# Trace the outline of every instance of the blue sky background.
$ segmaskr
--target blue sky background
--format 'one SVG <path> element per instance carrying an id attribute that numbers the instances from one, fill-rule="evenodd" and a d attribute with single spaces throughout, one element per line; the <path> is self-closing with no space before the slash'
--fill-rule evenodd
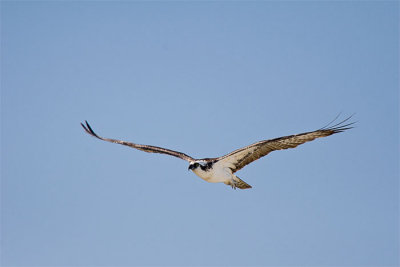
<path id="1" fill-rule="evenodd" d="M 295 1 L 143 2 L 69 1 L 19 2 L 1 1 L 1 262 L 3 266 L 143 266 L 147 265 L 194 266 L 276 266 L 299 265 L 308 266 L 345 265 L 394 266 L 399 264 L 399 25 L 399 5 L 397 1 Z M 100 135 L 175 149 L 196 157 L 216 157 L 257 141 L 317 129 L 332 120 L 340 112 L 345 117 L 355 112 L 356 129 L 315 141 L 291 150 L 274 152 L 239 171 L 237 175 L 254 187 L 249 190 L 233 190 L 225 185 L 207 183 L 188 171 L 186 162 L 164 155 L 150 154 L 97 140 L 85 134 L 79 123 L 86 119 Z"/>

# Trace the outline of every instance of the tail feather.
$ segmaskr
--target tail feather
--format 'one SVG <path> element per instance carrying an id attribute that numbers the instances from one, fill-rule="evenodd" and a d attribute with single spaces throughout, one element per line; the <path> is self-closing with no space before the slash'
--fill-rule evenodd
<path id="1" fill-rule="evenodd" d="M 252 188 L 253 187 L 242 180 L 240 178 L 236 176 L 235 179 L 235 183 L 236 181 L 235 185 L 237 188 L 244 189 Z"/>

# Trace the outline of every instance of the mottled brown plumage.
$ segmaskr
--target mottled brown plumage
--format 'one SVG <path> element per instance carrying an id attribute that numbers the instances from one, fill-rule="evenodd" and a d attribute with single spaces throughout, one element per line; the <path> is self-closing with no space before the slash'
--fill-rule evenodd
<path id="1" fill-rule="evenodd" d="M 91 128 L 87 121 L 84 122 L 87 125 L 81 124 L 85 131 L 92 136 L 104 141 L 125 145 L 136 149 L 151 153 L 157 153 L 170 155 L 184 160 L 190 162 L 189 170 L 191 170 L 201 178 L 209 182 L 222 182 L 235 188 L 245 189 L 252 187 L 233 174 L 252 162 L 268 154 L 273 151 L 297 147 L 299 145 L 313 140 L 317 138 L 329 136 L 352 128 L 353 123 L 346 123 L 352 117 L 350 117 L 330 127 L 324 127 L 318 130 L 299 134 L 281 137 L 273 139 L 260 141 L 251 145 L 241 148 L 221 157 L 213 158 L 195 159 L 181 152 L 155 146 L 137 144 L 120 140 L 100 137 Z"/>
<path id="2" fill-rule="evenodd" d="M 85 127 L 85 125 L 81 123 L 81 125 L 88 134 L 101 140 L 110 142 L 127 146 L 146 152 L 151 153 L 156 153 L 165 154 L 180 158 L 189 162 L 194 161 L 195 159 L 181 152 L 170 150 L 168 149 L 155 146 L 137 144 L 130 142 L 115 139 L 105 138 L 99 136 L 94 132 L 90 126 L 87 121 L 85 121 L 86 125 Z"/>
<path id="3" fill-rule="evenodd" d="M 273 139 L 260 141 L 251 145 L 238 149 L 224 156 L 217 159 L 223 161 L 232 165 L 231 169 L 233 173 L 241 169 L 252 162 L 260 158 L 265 156 L 271 152 L 277 150 L 281 150 L 290 148 L 294 148 L 306 142 L 312 141 L 317 138 L 329 136 L 333 134 L 345 131 L 352 128 L 351 125 L 354 123 L 342 124 L 346 121 L 344 121 L 332 127 L 328 128 L 323 128 L 315 131 L 309 132 L 293 135 L 281 137 Z"/>

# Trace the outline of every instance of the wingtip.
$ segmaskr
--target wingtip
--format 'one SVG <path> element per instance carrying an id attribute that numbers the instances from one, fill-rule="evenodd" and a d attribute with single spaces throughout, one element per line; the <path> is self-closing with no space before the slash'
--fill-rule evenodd
<path id="1" fill-rule="evenodd" d="M 88 132 L 88 130 L 86 126 L 81 122 L 80 124 L 85 131 Z M 85 120 L 85 122 L 86 122 L 86 121 Z"/>
<path id="2" fill-rule="evenodd" d="M 336 117 L 336 118 L 327 125 L 320 129 L 320 130 L 324 131 L 331 132 L 330 134 L 334 134 L 346 131 L 347 130 L 349 130 L 355 127 L 356 122 L 352 121 L 354 122 L 348 121 L 356 114 L 354 113 L 348 117 L 337 123 L 333 125 L 332 124 L 337 120 L 341 113 Z"/>
<path id="3" fill-rule="evenodd" d="M 81 125 L 87 133 L 91 135 L 92 136 L 97 137 L 95 138 L 100 138 L 93 130 L 89 124 L 87 120 L 85 120 L 85 124 L 86 124 L 85 126 L 82 122 Z"/>

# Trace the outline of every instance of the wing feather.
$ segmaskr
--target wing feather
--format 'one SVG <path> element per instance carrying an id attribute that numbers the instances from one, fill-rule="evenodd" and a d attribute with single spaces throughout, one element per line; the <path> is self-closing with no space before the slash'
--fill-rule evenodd
<path id="1" fill-rule="evenodd" d="M 281 137 L 273 139 L 260 141 L 251 145 L 241 148 L 219 158 L 218 159 L 221 163 L 225 164 L 231 168 L 233 173 L 241 169 L 245 166 L 258 159 L 265 156 L 273 151 L 278 150 L 293 148 L 304 143 L 315 140 L 317 138 L 329 136 L 333 134 L 339 133 L 352 128 L 353 123 L 345 123 L 352 117 L 350 117 L 345 120 L 330 127 L 325 127 L 315 131 Z"/>
<path id="2" fill-rule="evenodd" d="M 146 152 L 151 153 L 156 153 L 165 154 L 179 158 L 185 160 L 189 162 L 196 160 L 191 157 L 181 152 L 155 146 L 137 144 L 130 142 L 119 140 L 107 138 L 104 138 L 99 136 L 93 131 L 91 127 L 87 121 L 85 121 L 85 126 L 82 122 L 81 125 L 88 134 L 101 140 L 127 146 Z"/>

